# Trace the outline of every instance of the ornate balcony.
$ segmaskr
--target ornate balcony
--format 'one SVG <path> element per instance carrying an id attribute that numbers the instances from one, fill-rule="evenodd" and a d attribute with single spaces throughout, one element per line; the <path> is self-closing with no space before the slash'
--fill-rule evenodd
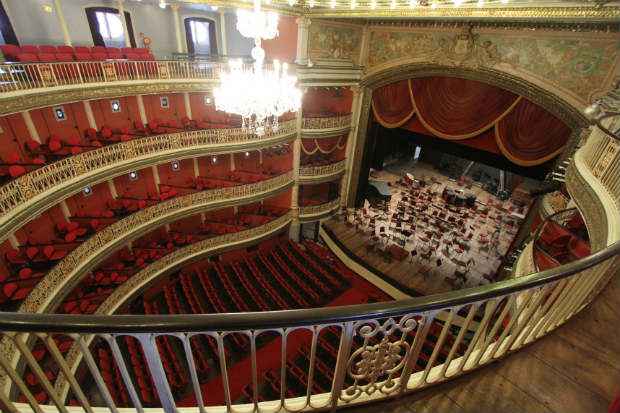
<path id="1" fill-rule="evenodd" d="M 327 217 L 335 212 L 339 208 L 340 204 L 340 197 L 326 203 L 318 205 L 306 206 L 299 208 L 299 218 L 301 222 L 305 222 L 316 221 Z"/>
<path id="2" fill-rule="evenodd" d="M 278 132 L 261 137 L 243 132 L 241 129 L 212 129 L 151 136 L 108 146 L 73 156 L 45 166 L 14 180 L 0 188 L 0 241 L 5 239 L 16 229 L 50 206 L 90 185 L 121 175 L 148 165 L 196 156 L 205 156 L 209 154 L 226 153 L 266 147 L 293 139 L 296 133 L 295 122 L 290 121 L 282 124 Z"/>
<path id="3" fill-rule="evenodd" d="M 220 72 L 224 64 L 219 62 L 197 61 L 115 61 L 100 61 L 49 63 L 8 63 L 0 64 L 0 114 L 12 113 L 23 110 L 79 100 L 151 93 L 198 91 L 207 91 L 218 82 Z"/>
<path id="4" fill-rule="evenodd" d="M 223 235 L 207 239 L 187 246 L 171 253 L 148 266 L 130 278 L 113 292 L 99 307 L 95 313 L 97 315 L 112 315 L 121 305 L 129 300 L 134 294 L 159 277 L 181 266 L 188 261 L 214 254 L 224 250 L 254 244 L 259 241 L 270 237 L 286 227 L 293 220 L 290 212 L 266 224 L 243 231 Z M 66 358 L 69 369 L 74 372 L 82 359 L 82 353 L 78 345 L 74 345 L 69 351 Z M 71 385 L 64 376 L 60 376 L 55 383 L 55 387 L 65 398 Z M 91 339 L 86 339 L 86 344 L 90 343 Z"/>
<path id="5" fill-rule="evenodd" d="M 301 132 L 303 136 L 309 136 L 313 137 L 322 136 L 335 136 L 343 134 L 349 131 L 351 127 L 352 114 L 347 114 L 345 115 L 326 117 L 304 117 L 302 121 L 302 127 Z"/>
<path id="6" fill-rule="evenodd" d="M 316 166 L 302 166 L 299 170 L 299 179 L 300 183 L 318 183 L 333 180 L 344 174 L 346 165 L 346 160 L 342 160 L 331 164 Z"/>
<path id="7" fill-rule="evenodd" d="M 61 302 L 64 296 L 77 285 L 82 278 L 99 263 L 116 249 L 139 237 L 152 229 L 188 216 L 214 209 L 253 202 L 268 197 L 286 189 L 293 184 L 291 172 L 274 178 L 251 184 L 209 190 L 178 197 L 139 211 L 103 229 L 84 242 L 61 261 L 38 283 L 21 305 L 20 312 L 47 312 L 54 311 L 56 305 Z"/>

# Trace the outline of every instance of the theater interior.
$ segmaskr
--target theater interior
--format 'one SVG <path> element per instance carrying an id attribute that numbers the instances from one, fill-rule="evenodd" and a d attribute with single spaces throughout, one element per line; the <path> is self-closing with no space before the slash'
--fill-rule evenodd
<path id="1" fill-rule="evenodd" d="M 10 413 L 184 413 L 340 411 L 349 412 L 597 412 L 620 413 L 620 277 L 620 1 L 481 0 L 0 0 L 0 411 Z"/>

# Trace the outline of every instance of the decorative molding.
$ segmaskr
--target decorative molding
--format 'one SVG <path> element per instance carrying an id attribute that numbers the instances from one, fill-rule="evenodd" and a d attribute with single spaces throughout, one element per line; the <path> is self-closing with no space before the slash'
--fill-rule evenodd
<path id="1" fill-rule="evenodd" d="M 84 242 L 69 254 L 41 279 L 20 306 L 19 311 L 36 313 L 53 312 L 71 290 L 76 287 L 85 274 L 94 268 L 116 249 L 158 227 L 176 220 L 210 210 L 258 201 L 287 189 L 293 184 L 291 171 L 280 176 L 256 183 L 204 191 L 174 198 L 139 211 L 103 229 Z"/>
<path id="2" fill-rule="evenodd" d="M 614 69 L 619 65 L 620 42 L 616 33 L 571 33 L 543 30 L 534 32 L 525 30 L 475 29 L 469 27 L 456 30 L 450 27 L 408 28 L 374 27 L 371 31 L 369 57 L 364 63 L 368 75 L 391 68 L 414 64 L 435 65 L 448 67 L 491 70 L 522 79 L 542 90 L 550 90 L 581 111 L 589 102 L 612 85 Z"/>
<path id="3" fill-rule="evenodd" d="M 282 123 L 277 133 L 259 137 L 244 132 L 240 129 L 213 129 L 152 136 L 119 143 L 69 157 L 31 172 L 8 183 L 0 188 L 0 241 L 4 240 L 12 232 L 51 206 L 81 190 L 84 186 L 99 183 L 138 168 L 167 161 L 211 154 L 236 152 L 266 147 L 292 140 L 297 135 L 295 121 Z"/>
<path id="4" fill-rule="evenodd" d="M 10 93 L 0 93 L 0 115 L 5 115 L 22 111 L 87 100 L 111 98 L 140 95 L 173 93 L 194 92 L 210 92 L 215 83 L 207 80 L 197 80 L 189 79 L 161 81 L 154 80 L 148 81 L 128 81 L 83 85 L 82 84 L 26 90 Z"/>
<path id="5" fill-rule="evenodd" d="M 300 222 L 308 222 L 315 221 L 326 218 L 335 212 L 340 206 L 340 197 L 326 203 L 318 205 L 307 206 L 303 207 L 299 207 L 299 218 Z"/>
<path id="6" fill-rule="evenodd" d="M 331 136 L 338 136 L 347 133 L 351 127 L 352 114 L 329 117 L 304 117 L 302 120 L 301 131 L 302 137 L 305 136 L 313 137 L 317 135 L 326 137 Z"/>
<path id="7" fill-rule="evenodd" d="M 346 160 L 342 160 L 331 164 L 318 166 L 303 166 L 299 168 L 299 177 L 298 179 L 301 184 L 310 182 L 315 183 L 330 181 L 340 176 L 345 173 Z"/>
<path id="8" fill-rule="evenodd" d="M 308 8 L 304 11 L 305 15 L 312 18 L 349 19 L 382 19 L 419 18 L 434 20 L 447 19 L 466 19 L 467 21 L 486 22 L 502 24 L 515 21 L 517 22 L 525 20 L 537 23 L 544 27 L 554 27 L 559 24 L 571 24 L 577 27 L 583 22 L 591 21 L 602 25 L 607 24 L 616 24 L 620 16 L 620 9 L 616 7 L 600 7 L 596 5 L 579 6 L 575 4 L 562 7 L 534 7 L 530 6 L 481 8 L 444 6 L 433 9 L 426 7 L 417 7 L 413 8 L 400 5 L 392 9 L 386 0 L 379 9 L 372 9 L 367 6 L 360 5 L 353 10 L 349 8 L 330 9 L 326 8 Z"/>

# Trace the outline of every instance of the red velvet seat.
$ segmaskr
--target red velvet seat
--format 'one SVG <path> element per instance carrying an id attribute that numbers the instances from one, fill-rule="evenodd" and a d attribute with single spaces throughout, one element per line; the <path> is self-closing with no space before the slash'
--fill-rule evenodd
<path id="1" fill-rule="evenodd" d="M 75 51 L 74 47 L 66 45 L 58 45 L 60 46 L 56 46 L 57 53 L 68 54 L 72 55 L 76 52 Z"/>
<path id="2" fill-rule="evenodd" d="M 96 60 L 92 57 L 94 56 L 90 53 L 75 53 L 74 56 L 75 56 L 75 60 L 80 61 L 89 61 Z"/>
<path id="3" fill-rule="evenodd" d="M 22 53 L 36 54 L 40 52 L 40 49 L 35 45 L 22 45 L 21 48 Z"/>
<path id="4" fill-rule="evenodd" d="M 74 61 L 73 55 L 69 53 L 56 53 L 55 56 L 56 61 L 61 62 L 69 62 Z"/>
<path id="5" fill-rule="evenodd" d="M 94 46 L 90 49 L 92 53 L 107 53 L 107 48 L 104 46 Z"/>
<path id="6" fill-rule="evenodd" d="M 73 49 L 74 53 L 91 53 L 92 51 L 92 47 L 86 46 L 73 46 Z"/>
<path id="7" fill-rule="evenodd" d="M 53 45 L 39 45 L 38 48 L 40 52 L 45 53 L 57 53 L 57 47 Z"/>
<path id="8" fill-rule="evenodd" d="M 3 44 L 5 45 L 0 45 L 0 50 L 3 54 L 5 58 L 5 60 L 10 61 L 17 61 L 18 59 L 18 55 L 22 52 L 20 47 L 16 45 L 8 44 Z"/>
<path id="9" fill-rule="evenodd" d="M 32 62 L 38 62 L 39 60 L 36 54 L 32 53 L 26 53 L 22 52 L 17 55 L 17 61 L 27 63 Z"/>
<path id="10" fill-rule="evenodd" d="M 104 52 L 93 52 L 91 55 L 93 60 L 98 61 L 102 61 L 108 59 L 108 57 L 106 53 Z"/>

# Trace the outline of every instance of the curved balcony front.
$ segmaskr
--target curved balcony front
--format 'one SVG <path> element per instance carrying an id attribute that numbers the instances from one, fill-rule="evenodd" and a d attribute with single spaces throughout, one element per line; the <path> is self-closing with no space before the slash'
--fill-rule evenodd
<path id="1" fill-rule="evenodd" d="M 30 109 L 75 101 L 141 94 L 175 92 L 207 91 L 219 82 L 220 73 L 225 64 L 217 62 L 199 61 L 132 61 L 124 60 L 118 61 L 107 60 L 101 61 L 39 63 L 0 63 L 0 114 L 7 114 Z"/>
<path id="2" fill-rule="evenodd" d="M 299 208 L 299 218 L 300 222 L 308 222 L 320 220 L 326 218 L 336 212 L 340 206 L 340 197 L 323 204 L 307 206 L 303 206 Z"/>
<path id="3" fill-rule="evenodd" d="M 348 132 L 351 128 L 352 114 L 341 115 L 320 117 L 305 117 L 302 119 L 301 134 L 306 137 L 337 136 Z"/>
<path id="4" fill-rule="evenodd" d="M 299 170 L 299 175 L 298 179 L 301 184 L 308 183 L 319 183 L 333 180 L 339 177 L 345 173 L 346 164 L 346 160 L 342 160 L 331 164 L 316 166 L 301 166 Z"/>
<path id="5" fill-rule="evenodd" d="M 224 153 L 238 152 L 267 147 L 292 140 L 295 136 L 296 130 L 294 120 L 282 124 L 277 133 L 270 134 L 260 137 L 244 132 L 240 129 L 211 129 L 152 136 L 119 143 L 76 155 L 45 166 L 20 177 L 0 187 L 0 241 L 4 240 L 15 230 L 52 205 L 82 190 L 85 186 L 92 185 L 146 166 L 178 159 Z"/>

